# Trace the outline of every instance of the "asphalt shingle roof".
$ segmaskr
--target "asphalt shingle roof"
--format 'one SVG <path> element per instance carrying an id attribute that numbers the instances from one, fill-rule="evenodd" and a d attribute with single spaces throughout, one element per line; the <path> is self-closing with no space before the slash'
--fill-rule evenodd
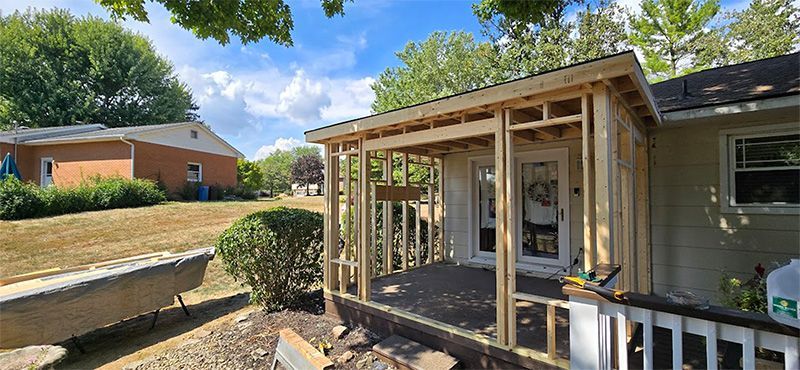
<path id="1" fill-rule="evenodd" d="M 651 85 L 652 91 L 660 112 L 666 112 L 690 109 L 729 103 L 800 94 L 800 52 L 786 55 L 706 70 L 679 77 Z M 684 81 L 686 85 L 686 92 L 684 95 Z"/>

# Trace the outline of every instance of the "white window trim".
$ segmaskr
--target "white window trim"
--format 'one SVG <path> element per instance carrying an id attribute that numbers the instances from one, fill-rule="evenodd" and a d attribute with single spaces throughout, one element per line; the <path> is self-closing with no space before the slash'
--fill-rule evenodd
<path id="1" fill-rule="evenodd" d="M 734 205 L 735 197 L 733 189 L 734 184 L 732 180 L 732 169 L 736 167 L 732 162 L 735 158 L 735 145 L 731 144 L 735 138 L 743 136 L 769 136 L 792 133 L 798 133 L 798 123 L 788 123 L 777 125 L 747 127 L 732 129 L 720 130 L 719 134 L 720 160 L 720 205 L 721 213 L 746 214 L 779 214 L 795 215 L 800 214 L 800 206 L 796 205 Z"/>
<path id="2" fill-rule="evenodd" d="M 44 187 L 45 172 L 46 166 L 45 168 L 45 163 L 49 161 L 54 167 L 54 162 L 53 157 L 41 157 L 40 160 L 40 187 Z M 51 181 L 49 185 L 53 184 L 52 183 L 52 169 L 51 172 L 51 177 L 50 175 Z"/>
<path id="3" fill-rule="evenodd" d="M 188 167 L 187 170 L 187 181 L 190 182 L 202 182 L 203 180 L 203 168 L 202 163 L 190 162 L 188 162 L 187 165 L 197 165 L 199 168 L 198 178 L 199 179 L 195 180 L 188 179 Z"/>

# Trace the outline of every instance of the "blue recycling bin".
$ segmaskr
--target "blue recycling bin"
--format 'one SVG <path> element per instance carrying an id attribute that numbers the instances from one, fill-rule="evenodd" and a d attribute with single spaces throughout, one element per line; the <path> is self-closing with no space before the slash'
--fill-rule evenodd
<path id="1" fill-rule="evenodd" d="M 200 186 L 198 189 L 198 200 L 201 201 L 208 201 L 209 197 L 209 186 Z"/>

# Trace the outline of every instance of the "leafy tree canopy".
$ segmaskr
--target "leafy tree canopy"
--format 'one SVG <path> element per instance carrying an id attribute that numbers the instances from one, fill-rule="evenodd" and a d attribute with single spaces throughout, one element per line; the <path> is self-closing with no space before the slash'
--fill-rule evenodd
<path id="1" fill-rule="evenodd" d="M 718 0 L 641 0 L 641 14 L 632 16 L 630 21 L 631 25 L 630 41 L 643 52 L 645 59 L 643 67 L 652 80 L 661 80 L 671 78 L 694 71 L 697 67 L 692 61 L 701 45 L 698 41 L 704 37 L 708 32 L 706 28 L 719 11 L 720 7 Z"/>
<path id="2" fill-rule="evenodd" d="M 381 73 L 372 87 L 376 94 L 376 98 L 372 105 L 372 110 L 378 113 L 482 87 L 503 80 L 502 72 L 492 66 L 497 56 L 489 43 L 476 43 L 472 34 L 461 31 L 448 33 L 438 31 L 431 34 L 424 42 L 409 42 L 404 49 L 396 54 L 402 65 L 398 67 L 388 68 Z"/>
<path id="3" fill-rule="evenodd" d="M 245 189 L 249 191 L 255 191 L 261 189 L 264 182 L 264 172 L 260 166 L 255 162 L 244 159 L 239 159 L 237 162 L 237 179 L 239 184 Z"/>
<path id="4" fill-rule="evenodd" d="M 274 196 L 279 193 L 286 192 L 291 189 L 291 165 L 294 159 L 293 154 L 289 151 L 285 151 L 277 150 L 257 163 L 264 173 L 264 188 L 270 192 L 270 196 Z"/>
<path id="5" fill-rule="evenodd" d="M 230 0 L 226 1 L 204 0 L 183 1 L 177 0 L 94 0 L 111 12 L 113 16 L 123 19 L 130 17 L 138 21 L 149 22 L 148 14 L 144 3 L 151 2 L 162 4 L 172 15 L 172 22 L 192 32 L 201 39 L 213 38 L 223 45 L 229 43 L 231 35 L 238 37 L 243 44 L 258 41 L 265 37 L 278 44 L 286 46 L 293 46 L 291 32 L 294 27 L 293 19 L 290 6 L 282 0 Z M 327 17 L 344 14 L 344 0 L 321 0 L 322 9 Z"/>
<path id="6" fill-rule="evenodd" d="M 293 183 L 306 184 L 306 195 L 309 195 L 309 189 L 308 185 L 313 184 L 322 184 L 324 180 L 324 165 L 320 156 L 311 154 L 305 154 L 298 157 L 292 162 L 291 169 L 291 175 Z"/>
<path id="7" fill-rule="evenodd" d="M 157 54 L 148 39 L 124 29 L 117 24 L 93 17 L 74 18 L 67 10 L 55 10 L 18 12 L 0 18 L 0 127 L 9 127 L 14 122 L 31 127 L 70 125 L 80 122 L 101 123 L 112 126 L 156 124 L 197 119 L 190 89 L 177 79 L 171 63 Z"/>

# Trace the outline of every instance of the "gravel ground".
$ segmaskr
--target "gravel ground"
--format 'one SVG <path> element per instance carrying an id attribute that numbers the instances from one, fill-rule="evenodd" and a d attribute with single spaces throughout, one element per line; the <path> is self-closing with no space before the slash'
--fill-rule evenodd
<path id="1" fill-rule="evenodd" d="M 123 369 L 174 369 L 183 368 L 206 369 L 256 369 L 269 367 L 273 360 L 279 331 L 286 328 L 291 328 L 315 347 L 322 339 L 333 345 L 327 354 L 339 369 L 372 369 L 376 370 L 389 369 L 389 366 L 377 360 L 371 352 L 371 347 L 382 339 L 362 327 L 351 328 L 341 339 L 334 339 L 332 329 L 341 323 L 324 315 L 323 299 L 320 292 L 313 293 L 300 309 L 269 313 L 256 309 L 242 313 L 211 331 L 201 329 L 175 347 L 138 361 L 126 364 Z M 344 357 L 350 357 L 348 361 L 343 361 Z M 349 351 L 353 356 L 345 355 Z"/>

